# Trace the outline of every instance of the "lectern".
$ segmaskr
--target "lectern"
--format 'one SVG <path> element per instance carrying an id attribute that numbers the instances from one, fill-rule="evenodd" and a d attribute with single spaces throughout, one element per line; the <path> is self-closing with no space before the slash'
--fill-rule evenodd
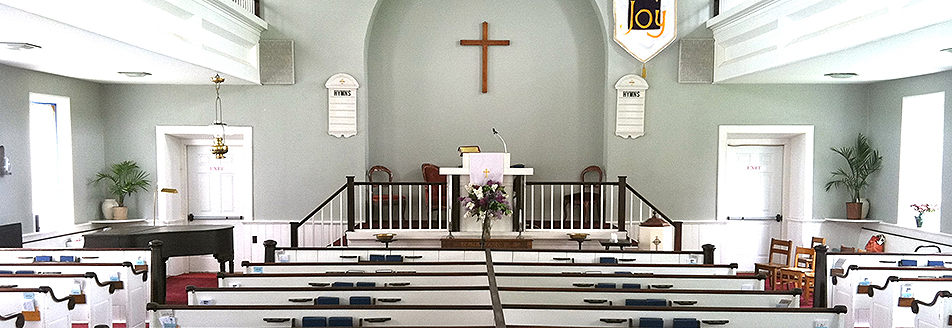
<path id="1" fill-rule="evenodd" d="M 516 193 L 515 187 L 521 187 L 521 183 L 513 183 L 517 180 L 521 181 L 525 177 L 533 174 L 533 168 L 512 168 L 510 162 L 510 153 L 462 153 L 462 167 L 456 168 L 441 167 L 439 173 L 450 177 L 448 186 L 452 189 L 454 220 L 460 224 L 452 226 L 454 231 L 481 232 L 481 224 L 474 219 L 462 217 L 462 211 L 458 198 L 466 194 L 465 188 L 470 182 L 471 173 L 478 171 L 487 174 L 498 174 L 498 172 L 488 172 L 482 167 L 476 167 L 476 165 L 490 165 L 495 164 L 502 169 L 502 182 L 509 196 L 509 200 L 513 210 L 513 215 L 493 223 L 492 233 L 515 231 L 519 222 L 512 217 L 521 218 L 521 207 L 513 201 L 513 197 Z M 485 163 L 474 159 L 487 155 L 500 155 L 501 163 Z"/>

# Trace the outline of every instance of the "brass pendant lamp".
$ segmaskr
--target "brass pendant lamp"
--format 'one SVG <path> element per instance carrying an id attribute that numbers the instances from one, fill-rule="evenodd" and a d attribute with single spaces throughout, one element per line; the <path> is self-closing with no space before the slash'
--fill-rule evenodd
<path id="1" fill-rule="evenodd" d="M 225 131 L 225 127 L 227 124 L 223 122 L 222 115 L 222 107 L 220 95 L 220 84 L 226 80 L 217 74 L 211 80 L 215 83 L 216 97 L 216 102 L 215 106 L 216 110 L 216 114 L 215 121 L 211 124 L 215 130 L 214 142 L 212 148 L 212 154 L 214 154 L 216 159 L 224 159 L 225 155 L 228 151 L 228 146 L 224 144 Z M 220 135 L 219 132 L 219 127 L 220 129 Z"/>

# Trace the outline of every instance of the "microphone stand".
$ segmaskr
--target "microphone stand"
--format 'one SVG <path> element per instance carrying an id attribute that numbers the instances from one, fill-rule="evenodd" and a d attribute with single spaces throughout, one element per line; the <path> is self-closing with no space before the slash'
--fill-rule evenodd
<path id="1" fill-rule="evenodd" d="M 498 133 L 494 127 L 492 129 L 493 134 L 501 141 L 504 147 L 504 153 L 508 153 L 508 151 L 506 143 L 502 136 Z"/>

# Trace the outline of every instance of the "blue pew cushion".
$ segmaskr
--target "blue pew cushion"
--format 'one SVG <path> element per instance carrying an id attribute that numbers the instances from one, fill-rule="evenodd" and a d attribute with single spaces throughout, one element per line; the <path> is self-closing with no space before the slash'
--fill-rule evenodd
<path id="1" fill-rule="evenodd" d="M 607 288 L 612 289 L 616 288 L 616 284 L 614 283 L 597 283 L 596 286 L 596 288 Z"/>
<path id="2" fill-rule="evenodd" d="M 60 262 L 76 262 L 76 257 L 74 256 L 60 256 L 59 261 Z"/>
<path id="3" fill-rule="evenodd" d="M 319 296 L 315 301 L 315 304 L 320 305 L 339 305 L 340 301 L 338 297 L 323 296 Z"/>
<path id="4" fill-rule="evenodd" d="M 641 284 L 639 283 L 623 283 L 622 286 L 623 289 L 641 289 Z"/>
<path id="5" fill-rule="evenodd" d="M 349 304 L 352 305 L 372 305 L 372 301 L 371 297 L 367 296 L 351 296 L 349 299 Z"/>
<path id="6" fill-rule="evenodd" d="M 354 287 L 354 283 L 350 282 L 334 282 L 333 284 L 332 282 L 332 287 Z"/>
<path id="7" fill-rule="evenodd" d="M 378 261 L 384 261 L 386 260 L 386 256 L 385 255 L 377 254 L 370 254 L 369 258 L 371 259 L 369 260 L 373 262 Z"/>
<path id="8" fill-rule="evenodd" d="M 327 318 L 325 317 L 306 316 L 302 318 L 302 327 L 327 327 Z"/>
<path id="9" fill-rule="evenodd" d="M 386 255 L 385 257 L 385 261 L 392 262 L 403 262 L 403 256 L 401 255 Z"/>
<path id="10" fill-rule="evenodd" d="M 693 318 L 673 318 L 673 328 L 699 328 L 700 323 L 697 319 Z"/>
<path id="11" fill-rule="evenodd" d="M 35 271 L 33 270 L 18 270 L 14 273 L 17 274 L 35 274 Z"/>
<path id="12" fill-rule="evenodd" d="M 944 262 L 942 261 L 935 261 L 931 260 L 927 262 L 927 266 L 934 267 L 944 267 Z"/>
<path id="13" fill-rule="evenodd" d="M 376 287 L 376 283 L 374 282 L 357 282 L 356 285 L 358 287 Z"/>
<path id="14" fill-rule="evenodd" d="M 663 319 L 661 318 L 641 317 L 643 318 L 639 318 L 639 326 L 637 327 L 648 328 L 663 328 Z"/>
<path id="15" fill-rule="evenodd" d="M 631 272 L 627 271 L 615 271 L 614 274 L 632 274 Z"/>
<path id="16" fill-rule="evenodd" d="M 52 256 L 46 255 L 42 255 L 38 256 L 35 256 L 34 258 L 34 262 L 48 262 L 52 261 Z"/>
<path id="17" fill-rule="evenodd" d="M 351 317 L 329 317 L 328 320 L 328 326 L 331 327 L 353 327 L 353 318 Z"/>
<path id="18" fill-rule="evenodd" d="M 668 306 L 667 300 L 665 299 L 647 299 L 646 301 L 646 305 L 649 306 Z"/>
<path id="19" fill-rule="evenodd" d="M 610 264 L 616 264 L 618 263 L 616 258 L 612 257 L 600 257 L 599 259 L 599 263 Z"/>
<path id="20" fill-rule="evenodd" d="M 917 261 L 915 260 L 900 260 L 899 262 L 899 266 L 917 266 Z"/>
<path id="21" fill-rule="evenodd" d="M 627 306 L 646 306 L 647 304 L 647 300 L 645 299 L 626 299 L 625 304 Z"/>
<path id="22" fill-rule="evenodd" d="M 13 274 L 14 272 L 10 270 L 0 270 L 0 274 Z"/>

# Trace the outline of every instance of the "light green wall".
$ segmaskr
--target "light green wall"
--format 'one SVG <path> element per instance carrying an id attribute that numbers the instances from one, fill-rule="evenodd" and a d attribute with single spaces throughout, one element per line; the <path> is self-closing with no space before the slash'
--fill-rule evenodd
<path id="1" fill-rule="evenodd" d="M 871 187 L 869 191 L 871 206 L 870 216 L 888 222 L 896 223 L 898 219 L 912 220 L 911 216 L 898 218 L 900 212 L 898 206 L 899 165 L 901 110 L 903 97 L 940 92 L 945 92 L 945 110 L 943 156 L 942 193 L 942 204 L 946 207 L 941 210 L 941 232 L 952 233 L 952 210 L 948 207 L 952 202 L 952 72 L 945 72 L 873 84 L 868 87 L 870 121 L 867 133 L 873 144 L 880 152 L 884 159 L 883 169 L 870 178 Z"/>
<path id="2" fill-rule="evenodd" d="M 837 161 L 827 148 L 844 144 L 866 128 L 865 89 L 863 85 L 789 85 L 681 84 L 677 83 L 678 65 L 678 42 L 674 43 L 648 62 L 646 102 L 645 136 L 634 139 L 622 139 L 614 135 L 615 97 L 614 83 L 626 74 L 640 72 L 641 64 L 611 40 L 607 51 L 607 79 L 604 83 L 605 105 L 604 154 L 609 176 L 627 175 L 629 184 L 675 220 L 715 220 L 716 210 L 718 125 L 766 125 L 803 124 L 815 126 L 814 163 L 814 195 L 813 218 L 845 217 L 846 193 L 834 192 L 826 193 L 822 188 Z M 679 37 L 710 37 L 710 31 L 703 27 L 704 19 L 697 17 L 706 13 L 706 8 L 679 8 Z M 611 39 L 611 1 L 598 1 L 607 38 Z"/>
<path id="3" fill-rule="evenodd" d="M 268 1 L 262 5 L 262 15 L 270 24 L 262 39 L 290 39 L 295 41 L 295 85 L 245 86 L 229 85 L 227 80 L 221 87 L 224 121 L 230 125 L 253 127 L 253 178 L 255 218 L 262 220 L 300 220 L 345 182 L 344 175 L 362 176 L 366 167 L 367 143 L 368 87 L 363 55 L 364 41 L 376 1 Z M 105 87 L 106 115 L 106 162 L 111 163 L 129 159 L 136 160 L 154 176 L 156 168 L 155 125 L 208 125 L 214 120 L 214 85 L 210 82 L 206 85 L 174 86 L 144 85 L 109 85 Z M 358 135 L 347 139 L 336 138 L 327 133 L 327 90 L 324 85 L 329 77 L 342 71 L 353 76 L 364 86 L 358 91 Z M 136 209 L 130 209 L 130 217 L 151 217 L 152 195 L 139 195 Z"/>
<path id="4" fill-rule="evenodd" d="M 502 152 L 504 147 L 490 132 L 495 126 L 506 141 L 514 163 L 523 163 L 536 169 L 533 179 L 553 181 L 575 180 L 582 168 L 595 164 L 602 165 L 602 82 L 604 78 L 604 41 L 592 2 L 575 0 L 505 1 L 435 0 L 389 0 L 382 2 L 370 34 L 367 56 L 370 70 L 370 165 L 387 165 L 394 173 L 396 181 L 422 181 L 421 164 L 427 162 L 443 166 L 460 166 L 457 147 L 461 145 L 479 145 L 483 151 Z M 489 46 L 488 93 L 481 93 L 480 46 L 460 46 L 460 39 L 481 39 L 481 24 L 489 22 L 489 39 L 511 39 L 510 46 Z"/>
<path id="5" fill-rule="evenodd" d="M 103 168 L 103 126 L 101 118 L 102 106 L 101 100 L 102 86 L 94 83 L 0 65 L 0 131 L 0 145 L 4 145 L 6 154 L 12 163 L 12 175 L 0 177 L 0 223 L 21 222 L 25 232 L 34 232 L 32 205 L 29 136 L 29 93 L 33 92 L 70 98 L 72 142 L 74 209 L 77 223 L 96 219 L 101 216 L 99 207 L 102 200 L 102 189 L 88 184 L 94 175 Z"/>

